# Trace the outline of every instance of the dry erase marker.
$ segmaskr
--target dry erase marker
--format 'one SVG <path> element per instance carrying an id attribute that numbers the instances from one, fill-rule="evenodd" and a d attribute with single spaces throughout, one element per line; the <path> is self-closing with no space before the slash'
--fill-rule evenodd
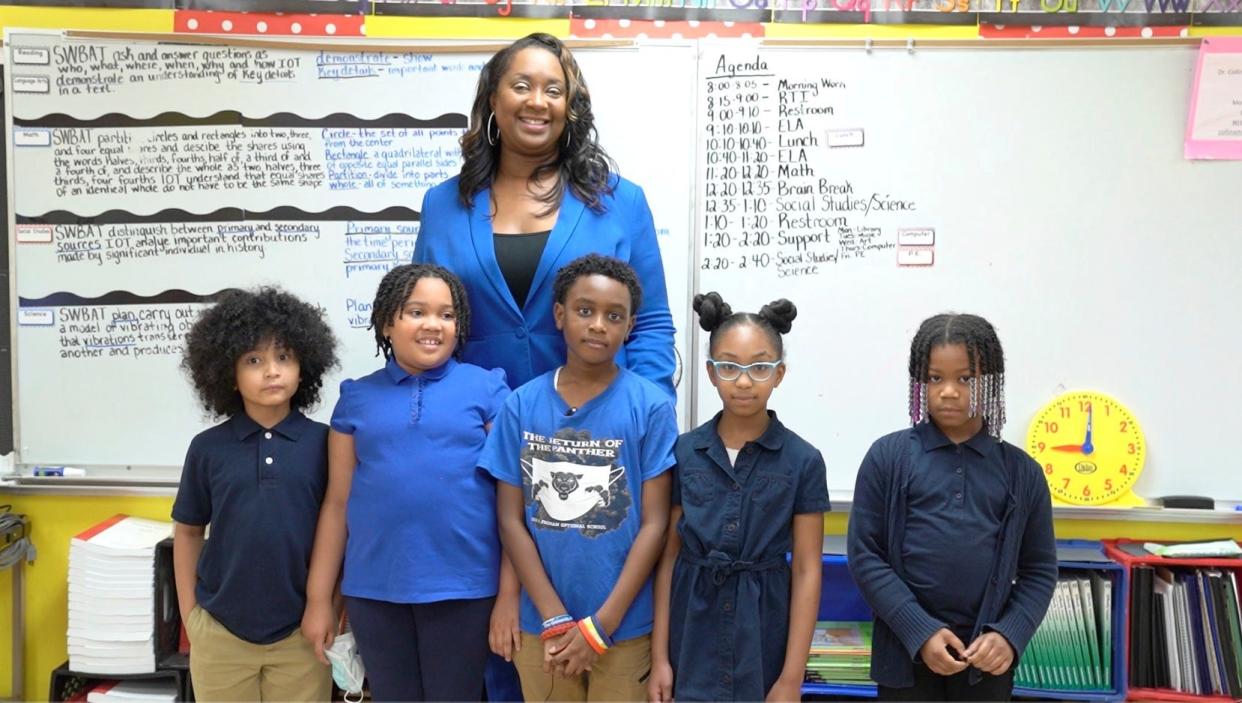
<path id="1" fill-rule="evenodd" d="M 55 477 L 74 476 L 81 477 L 86 475 L 86 471 L 80 468 L 61 466 L 36 466 L 33 470 L 33 476 L 40 477 Z"/>

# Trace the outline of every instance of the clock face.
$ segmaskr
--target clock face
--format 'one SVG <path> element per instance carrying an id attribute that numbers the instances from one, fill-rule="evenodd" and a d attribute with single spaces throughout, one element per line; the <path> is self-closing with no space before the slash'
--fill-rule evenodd
<path id="1" fill-rule="evenodd" d="M 1063 502 L 1091 505 L 1108 503 L 1127 494 L 1139 476 L 1145 456 L 1145 441 L 1139 425 L 1127 408 L 1111 397 L 1098 392 L 1081 391 L 1064 393 L 1038 411 L 1028 431 L 1027 452 L 1040 464 L 1053 497 Z"/>

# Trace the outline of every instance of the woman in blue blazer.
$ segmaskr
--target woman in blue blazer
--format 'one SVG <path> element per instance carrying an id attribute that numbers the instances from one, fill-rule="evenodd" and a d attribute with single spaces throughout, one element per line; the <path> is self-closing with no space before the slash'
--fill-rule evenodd
<path id="1" fill-rule="evenodd" d="M 560 267 L 592 251 L 625 260 L 637 271 L 643 287 L 642 306 L 618 363 L 659 384 L 674 398 L 674 331 L 652 215 L 641 188 L 615 174 L 615 166 L 597 142 L 589 93 L 572 54 L 554 36 L 533 33 L 495 54 L 481 70 L 469 128 L 462 138 L 463 165 L 460 174 L 426 192 L 413 261 L 439 264 L 459 275 L 465 285 L 471 309 L 470 336 L 464 350 L 464 360 L 486 368 L 504 368 L 509 385 L 516 387 L 563 364 L 567 352 L 553 318 L 553 282 Z M 517 622 L 519 588 L 515 572 L 505 558 L 489 638 L 493 651 L 509 660 L 520 637 Z M 493 656 L 486 673 L 488 700 L 522 700 L 515 668 Z"/>
<path id="2" fill-rule="evenodd" d="M 462 137 L 463 164 L 461 174 L 430 189 L 424 199 L 414 261 L 439 264 L 459 275 L 466 287 L 471 309 L 471 335 L 464 352 L 465 361 L 487 368 L 503 368 L 513 388 L 565 362 L 564 339 L 554 324 L 552 284 L 560 267 L 587 253 L 601 253 L 626 261 L 639 273 L 644 295 L 635 326 L 617 362 L 660 385 L 674 397 L 674 329 L 668 305 L 663 268 L 652 215 L 641 188 L 615 174 L 615 166 L 597 142 L 589 93 L 570 51 L 551 35 L 531 34 L 496 54 L 481 71 L 468 132 Z"/>

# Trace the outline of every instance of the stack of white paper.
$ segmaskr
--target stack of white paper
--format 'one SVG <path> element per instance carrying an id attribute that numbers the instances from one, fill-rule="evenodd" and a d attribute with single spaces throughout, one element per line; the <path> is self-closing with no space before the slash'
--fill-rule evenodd
<path id="1" fill-rule="evenodd" d="M 174 703 L 177 696 L 176 684 L 171 680 L 127 680 L 118 682 L 110 682 L 98 685 L 87 694 L 87 703 Z"/>
<path id="2" fill-rule="evenodd" d="M 172 523 L 118 515 L 74 537 L 70 546 L 68 584 L 68 645 L 70 669 L 75 672 L 105 674 L 133 674 L 155 672 L 155 615 L 154 562 L 156 544 L 172 535 Z"/>

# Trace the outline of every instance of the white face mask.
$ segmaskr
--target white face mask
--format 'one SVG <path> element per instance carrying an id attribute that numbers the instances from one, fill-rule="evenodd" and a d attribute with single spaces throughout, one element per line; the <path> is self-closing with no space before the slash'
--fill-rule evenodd
<path id="1" fill-rule="evenodd" d="M 603 504 L 611 483 L 612 465 L 590 466 L 567 462 L 549 462 L 533 457 L 532 462 L 532 480 L 538 485 L 543 484 L 536 496 L 549 516 L 558 521 L 572 521 L 583 517 L 598 505 Z"/>
<path id="2" fill-rule="evenodd" d="M 362 660 L 358 652 L 356 643 L 352 631 L 337 635 L 331 646 L 323 651 L 331 664 L 332 676 L 335 683 L 345 694 L 345 700 L 349 703 L 355 703 L 362 700 L 362 694 L 365 670 Z M 352 694 L 357 699 L 349 699 Z"/>

